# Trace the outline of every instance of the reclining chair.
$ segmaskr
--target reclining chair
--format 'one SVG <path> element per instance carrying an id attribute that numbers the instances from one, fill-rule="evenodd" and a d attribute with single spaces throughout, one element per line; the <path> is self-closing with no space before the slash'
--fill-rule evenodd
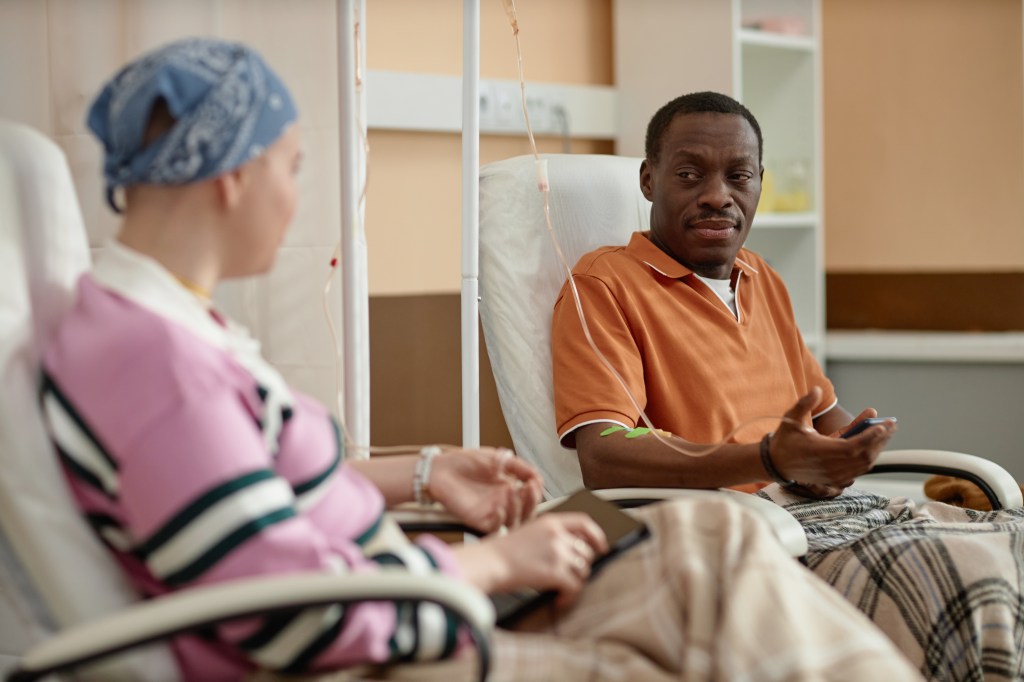
<path id="1" fill-rule="evenodd" d="M 582 477 L 575 451 L 562 448 L 556 437 L 551 373 L 550 332 L 552 309 L 567 273 L 557 256 L 546 224 L 533 156 L 522 156 L 485 165 L 480 173 L 480 313 L 489 357 L 494 372 L 501 406 L 517 453 L 535 465 L 544 474 L 547 495 L 561 496 L 582 486 Z M 650 205 L 638 186 L 641 159 L 611 156 L 545 154 L 550 188 L 549 204 L 553 228 L 570 267 L 583 255 L 602 245 L 626 244 L 634 231 L 649 229 Z M 945 474 L 965 478 L 981 486 L 996 509 L 1022 506 L 1021 490 L 1006 471 L 994 463 L 972 455 L 934 450 L 894 450 L 881 454 L 872 473 L 899 471 Z M 773 525 L 792 553 L 801 555 L 798 523 L 795 530 L 772 515 Z M 606 491 L 606 497 L 637 497 L 636 491 Z M 724 490 L 746 504 L 761 498 Z"/>
<path id="2" fill-rule="evenodd" d="M 340 576 L 313 574 L 247 580 L 181 592 L 142 603 L 72 503 L 47 436 L 38 403 L 39 355 L 61 314 L 70 306 L 75 279 L 89 266 L 89 250 L 67 163 L 58 147 L 39 133 L 20 125 L 0 122 L 0 357 L 0 601 L 0 673 L 13 670 L 10 680 L 30 680 L 94 661 L 109 654 L 127 651 L 76 671 L 75 679 L 174 681 L 181 676 L 167 646 L 160 642 L 179 633 L 245 616 L 328 604 L 370 600 L 430 601 L 442 605 L 463 619 L 477 644 L 480 680 L 486 675 L 488 660 L 487 642 L 494 621 L 494 609 L 484 595 L 444 576 L 410 577 L 404 573 Z"/>

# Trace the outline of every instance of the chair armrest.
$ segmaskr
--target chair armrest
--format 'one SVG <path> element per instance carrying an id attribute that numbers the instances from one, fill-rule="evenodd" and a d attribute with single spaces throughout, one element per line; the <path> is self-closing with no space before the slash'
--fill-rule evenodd
<path id="1" fill-rule="evenodd" d="M 771 501 L 755 495 L 734 490 L 723 489 L 718 491 L 705 491 L 707 492 L 727 495 L 733 500 L 745 506 L 756 513 L 768 523 L 785 551 L 794 557 L 803 557 L 807 552 L 809 547 L 805 531 L 797 519 L 790 513 Z"/>
<path id="2" fill-rule="evenodd" d="M 774 503 L 757 496 L 728 489 L 716 490 L 654 488 L 614 488 L 594 490 L 595 494 L 624 508 L 634 507 L 659 501 L 682 498 L 706 497 L 728 495 L 730 499 L 750 509 L 768 523 L 776 537 L 786 552 L 795 557 L 803 556 L 809 550 L 805 533 L 799 522 L 789 513 Z M 547 500 L 537 508 L 539 513 L 559 503 L 560 499 Z"/>
<path id="3" fill-rule="evenodd" d="M 398 524 L 401 529 L 406 532 L 424 532 L 429 533 L 452 532 L 459 532 L 480 536 L 484 534 L 465 524 L 440 505 L 433 505 L 427 506 L 414 503 L 404 503 L 388 510 L 387 516 Z"/>
<path id="4" fill-rule="evenodd" d="M 977 456 L 958 452 L 938 450 L 908 450 L 888 450 L 880 454 L 869 474 L 904 472 L 925 473 L 952 476 L 968 480 L 978 485 L 992 504 L 993 509 L 1018 508 L 1024 505 L 1020 486 L 1004 468 L 993 462 Z"/>
<path id="5" fill-rule="evenodd" d="M 495 613 L 489 598 L 465 584 L 440 574 L 412 576 L 404 572 L 384 570 L 374 574 L 334 575 L 322 573 L 253 578 L 194 588 L 133 605 L 118 612 L 67 628 L 26 652 L 8 681 L 25 682 L 140 645 L 164 639 L 186 631 L 238 618 L 314 606 L 365 601 L 424 601 L 440 604 L 465 622 L 479 652 L 480 680 L 485 679 L 489 668 L 489 639 L 494 626 Z"/>

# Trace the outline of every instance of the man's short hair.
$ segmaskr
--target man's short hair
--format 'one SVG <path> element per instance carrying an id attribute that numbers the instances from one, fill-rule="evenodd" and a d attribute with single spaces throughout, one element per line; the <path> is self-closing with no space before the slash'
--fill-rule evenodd
<path id="1" fill-rule="evenodd" d="M 661 107 L 654 115 L 648 125 L 645 142 L 645 154 L 648 161 L 652 163 L 657 162 L 662 140 L 666 131 L 676 117 L 684 114 L 707 113 L 737 114 L 748 121 L 755 133 L 758 144 L 758 159 L 760 164 L 763 154 L 763 141 L 761 129 L 755 117 L 745 106 L 727 95 L 710 91 L 704 91 L 683 95 L 674 99 Z"/>

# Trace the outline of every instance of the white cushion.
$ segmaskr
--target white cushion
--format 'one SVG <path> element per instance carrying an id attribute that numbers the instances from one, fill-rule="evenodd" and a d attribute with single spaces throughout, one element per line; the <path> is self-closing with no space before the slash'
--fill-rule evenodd
<path id="1" fill-rule="evenodd" d="M 502 408 L 517 453 L 539 468 L 544 477 L 548 496 L 560 496 L 578 489 L 583 483 L 575 450 L 562 448 L 557 441 L 551 375 L 550 329 L 553 306 L 567 273 L 556 253 L 545 219 L 542 194 L 537 189 L 537 169 L 533 156 L 522 156 L 486 165 L 480 171 L 480 314 Z M 604 245 L 626 244 L 634 231 L 649 229 L 650 205 L 639 189 L 640 158 L 593 155 L 543 155 L 548 167 L 550 213 L 555 235 L 570 268 L 586 252 Z"/>

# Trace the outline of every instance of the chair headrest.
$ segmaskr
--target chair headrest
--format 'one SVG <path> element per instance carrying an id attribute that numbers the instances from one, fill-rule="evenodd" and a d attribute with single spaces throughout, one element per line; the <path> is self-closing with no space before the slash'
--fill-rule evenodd
<path id="1" fill-rule="evenodd" d="M 490 164 L 480 170 L 480 313 L 489 355 L 505 419 L 518 454 L 537 466 L 543 475 L 548 496 L 566 495 L 583 485 L 576 452 L 562 448 L 557 439 L 551 378 L 550 328 L 553 306 L 567 273 L 556 252 L 543 211 L 543 195 L 538 191 L 535 158 L 526 155 Z M 570 268 L 584 254 L 601 246 L 627 243 L 632 233 L 649 228 L 650 204 L 639 189 L 639 171 L 641 159 L 600 155 L 544 155 L 550 188 L 549 201 L 554 234 Z"/>
<path id="2" fill-rule="evenodd" d="M 14 580 L 18 590 L 0 590 L 8 598 L 18 598 L 19 624 L 30 629 L 28 639 L 36 639 L 49 628 L 66 626 L 103 613 L 112 612 L 137 599 L 120 570 L 86 525 L 70 496 L 46 432 L 38 402 L 39 362 L 47 341 L 73 300 L 75 282 L 90 265 L 89 247 L 67 162 L 59 147 L 43 135 L 23 125 L 0 121 L 0 329 L 0 385 L 0 472 L 0 579 L 8 589 Z M 146 663 L 137 672 L 148 669 L 175 674 L 166 652 L 146 652 Z M 16 614 L 0 612 L 0 621 Z"/>
<path id="3" fill-rule="evenodd" d="M 0 380 L 6 388 L 0 395 L 0 462 L 4 475 L 0 480 L 0 528 L 58 625 L 72 623 L 97 612 L 92 604 L 66 599 L 64 592 L 69 586 L 68 566 L 82 566 L 83 555 L 105 567 L 110 561 L 80 517 L 70 499 L 48 439 L 38 405 L 39 360 L 47 339 L 72 302 L 74 282 L 89 265 L 89 250 L 67 164 L 59 147 L 38 132 L 17 124 L 0 122 L 0 323 L 6 332 L 0 340 Z M 87 590 L 86 602 L 106 591 Z"/>

